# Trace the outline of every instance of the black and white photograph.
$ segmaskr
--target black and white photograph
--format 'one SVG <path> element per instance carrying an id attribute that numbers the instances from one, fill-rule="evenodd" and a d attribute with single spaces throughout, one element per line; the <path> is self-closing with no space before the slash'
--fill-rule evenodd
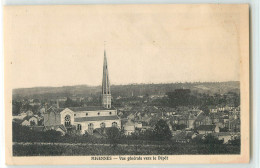
<path id="1" fill-rule="evenodd" d="M 68 156 L 86 156 L 91 163 L 100 162 L 138 163 L 147 161 L 153 163 L 188 163 L 193 162 L 218 163 L 249 162 L 249 133 L 248 70 L 249 50 L 248 5 L 204 5 L 110 5 L 8 6 L 4 8 L 5 79 L 7 90 L 8 107 L 6 109 L 8 131 L 6 135 L 10 144 L 8 150 L 10 164 L 21 163 L 23 158 L 28 163 L 31 157 L 40 160 L 60 156 L 69 163 Z M 218 156 L 226 159 L 211 159 Z M 200 156 L 206 160 L 197 161 Z M 17 163 L 13 159 L 20 159 Z"/>

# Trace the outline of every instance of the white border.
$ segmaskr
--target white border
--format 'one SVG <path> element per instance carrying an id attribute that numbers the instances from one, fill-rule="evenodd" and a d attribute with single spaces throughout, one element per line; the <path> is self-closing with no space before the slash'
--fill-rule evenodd
<path id="1" fill-rule="evenodd" d="M 260 158 L 259 154 L 260 130 L 260 80 L 260 64 L 259 41 L 259 16 L 259 12 L 260 4 L 258 0 L 190 0 L 3 0 L 2 5 L 45 5 L 64 4 L 62 5 L 71 4 L 138 4 L 147 4 L 152 3 L 152 4 L 187 3 L 230 3 L 228 4 L 237 3 L 246 3 L 250 4 L 250 66 L 251 98 L 251 142 L 251 155 L 249 164 L 232 164 L 190 165 L 108 165 L 88 165 L 87 167 L 104 167 L 108 168 L 121 167 L 161 167 L 168 168 L 173 167 L 188 168 L 192 167 L 199 168 L 205 168 L 209 167 L 216 168 L 220 167 L 233 168 L 256 168 L 260 167 L 259 162 Z M 0 114 L 0 168 L 4 168 L 7 167 L 4 162 L 5 161 L 4 154 L 5 156 L 4 125 L 4 68 L 3 45 L 3 9 L 1 5 L 0 12 L 0 19 L 1 23 L 0 32 L 1 39 L 0 40 L 1 45 L 0 46 L 0 105 L 1 109 Z M 42 167 L 49 167 L 62 168 L 60 167 L 77 168 L 86 167 L 86 166 L 18 166 L 21 168 L 33 167 L 37 168 Z"/>

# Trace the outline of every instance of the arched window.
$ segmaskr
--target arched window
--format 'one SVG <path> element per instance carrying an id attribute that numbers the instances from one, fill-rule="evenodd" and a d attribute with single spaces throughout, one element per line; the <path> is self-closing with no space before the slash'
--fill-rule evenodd
<path id="1" fill-rule="evenodd" d="M 100 115 L 100 112 L 96 113 L 99 115 Z"/>
<path id="2" fill-rule="evenodd" d="M 70 115 L 66 115 L 65 118 L 65 126 L 70 126 L 71 124 L 71 119 Z"/>
<path id="3" fill-rule="evenodd" d="M 113 112 L 109 112 L 110 116 L 112 113 Z"/>
<path id="4" fill-rule="evenodd" d="M 88 125 L 88 129 L 91 130 L 95 129 L 94 128 L 94 124 L 93 123 L 89 123 Z"/>
<path id="5" fill-rule="evenodd" d="M 112 125 L 112 127 L 117 127 L 117 122 L 113 122 Z"/>
<path id="6" fill-rule="evenodd" d="M 100 128 L 105 128 L 105 126 L 106 126 L 104 122 L 103 121 L 100 125 Z"/>
<path id="7" fill-rule="evenodd" d="M 77 130 L 82 130 L 82 128 L 81 124 L 78 124 L 77 126 Z"/>
<path id="8" fill-rule="evenodd" d="M 86 116 L 88 116 L 88 113 L 86 113 Z"/>

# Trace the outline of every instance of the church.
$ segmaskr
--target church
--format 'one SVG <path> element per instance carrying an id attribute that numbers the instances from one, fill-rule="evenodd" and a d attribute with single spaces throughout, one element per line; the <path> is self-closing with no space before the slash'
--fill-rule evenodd
<path id="1" fill-rule="evenodd" d="M 54 127 L 59 125 L 64 127 L 68 129 L 74 127 L 79 133 L 83 134 L 87 133 L 92 134 L 95 129 L 100 129 L 104 128 L 113 127 L 121 128 L 121 121 L 117 114 L 117 110 L 111 105 L 111 95 L 109 78 L 107 62 L 106 53 L 104 50 L 103 76 L 102 82 L 101 101 L 101 105 L 99 106 L 76 107 L 60 108 L 51 107 L 45 111 L 44 116 L 44 127 Z"/>

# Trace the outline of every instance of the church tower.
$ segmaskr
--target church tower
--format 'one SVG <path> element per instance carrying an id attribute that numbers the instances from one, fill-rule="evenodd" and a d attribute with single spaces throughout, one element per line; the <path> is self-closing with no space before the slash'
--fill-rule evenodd
<path id="1" fill-rule="evenodd" d="M 102 106 L 108 109 L 111 108 L 111 98 L 110 85 L 109 80 L 108 69 L 107 64 L 106 51 L 104 51 L 104 56 L 103 71 L 102 88 L 102 96 L 101 94 L 102 100 Z"/>

